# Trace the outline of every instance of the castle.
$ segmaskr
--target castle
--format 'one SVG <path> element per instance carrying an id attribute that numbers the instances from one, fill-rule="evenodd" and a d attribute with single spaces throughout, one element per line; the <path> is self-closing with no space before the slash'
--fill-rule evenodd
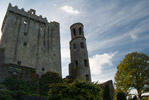
<path id="1" fill-rule="evenodd" d="M 40 76 L 50 71 L 50 72 L 54 72 L 59 74 L 59 76 L 62 76 L 61 66 L 60 37 L 60 28 L 59 23 L 55 22 L 51 22 L 49 23 L 45 17 L 44 19 L 41 15 L 39 16 L 36 15 L 36 11 L 34 9 L 30 9 L 27 13 L 24 9 L 20 9 L 19 10 L 17 6 L 13 7 L 10 3 L 9 5 L 3 22 L 1 32 L 2 30 L 2 35 L 0 43 L 0 82 L 2 82 L 6 77 L 19 76 L 25 80 L 31 80 L 33 76 L 37 76 L 36 75 Z M 88 55 L 85 36 L 84 38 L 83 24 L 79 23 L 75 23 L 70 27 L 72 40 L 70 42 L 71 59 L 71 63 L 69 65 L 69 76 L 73 79 L 84 79 L 88 81 L 91 81 L 90 67 L 89 64 Z"/>

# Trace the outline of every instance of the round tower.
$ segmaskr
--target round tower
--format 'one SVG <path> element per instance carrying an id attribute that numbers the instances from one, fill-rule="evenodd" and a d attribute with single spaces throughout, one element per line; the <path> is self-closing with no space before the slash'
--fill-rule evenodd
<path id="1" fill-rule="evenodd" d="M 71 35 L 70 48 L 71 58 L 71 62 L 69 66 L 69 73 L 71 78 L 72 76 L 72 79 L 82 79 L 87 81 L 91 81 L 90 67 L 89 64 L 88 53 L 86 43 L 86 38 L 84 37 L 84 33 L 83 28 L 84 28 L 82 23 L 76 23 L 72 25 L 71 25 L 70 29 L 71 31 Z"/>

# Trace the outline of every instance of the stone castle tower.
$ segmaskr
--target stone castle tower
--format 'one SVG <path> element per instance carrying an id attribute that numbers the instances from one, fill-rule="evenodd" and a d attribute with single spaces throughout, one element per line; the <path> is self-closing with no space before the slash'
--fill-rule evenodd
<path id="1" fill-rule="evenodd" d="M 27 12 L 22 9 L 24 8 L 20 9 L 19 10 L 17 6 L 13 7 L 10 3 L 3 22 L 3 23 L 1 31 L 2 31 L 2 35 L 0 43 L 0 46 L 1 50 L 0 54 L 1 58 L 0 57 L 1 63 L 10 64 L 16 64 L 22 66 L 24 66 L 35 69 L 37 74 L 40 76 L 48 71 L 55 72 L 59 74 L 61 77 L 61 63 L 60 44 L 60 30 L 59 23 L 55 22 L 51 22 L 49 23 L 46 18 L 42 18 L 42 16 L 37 16 L 35 10 L 31 9 Z"/>
<path id="2" fill-rule="evenodd" d="M 91 81 L 90 67 L 89 64 L 88 54 L 86 42 L 86 37 L 85 39 L 83 28 L 83 24 L 81 23 L 76 23 L 72 25 L 71 24 L 70 31 L 71 29 L 71 34 L 70 49 L 71 59 L 71 63 L 69 65 L 69 73 L 70 77 L 74 80 L 75 79 L 82 79 L 87 81 Z"/>

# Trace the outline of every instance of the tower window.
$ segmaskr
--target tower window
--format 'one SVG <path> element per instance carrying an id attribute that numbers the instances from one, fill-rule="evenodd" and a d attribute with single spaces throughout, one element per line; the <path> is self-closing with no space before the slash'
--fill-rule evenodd
<path id="1" fill-rule="evenodd" d="M 89 75 L 87 74 L 84 76 L 86 77 L 86 81 L 89 81 Z"/>
<path id="2" fill-rule="evenodd" d="M 44 67 L 43 66 L 42 71 L 45 71 Z"/>
<path id="3" fill-rule="evenodd" d="M 22 45 L 27 46 L 27 42 L 23 42 L 25 43 Z"/>
<path id="4" fill-rule="evenodd" d="M 78 65 L 78 61 L 75 61 L 76 68 Z"/>
<path id="5" fill-rule="evenodd" d="M 18 61 L 17 64 L 20 65 L 21 65 L 21 61 Z"/>
<path id="6" fill-rule="evenodd" d="M 76 30 L 74 28 L 73 31 L 74 36 L 76 36 Z"/>
<path id="7" fill-rule="evenodd" d="M 87 67 L 88 67 L 88 63 L 87 59 L 84 59 L 84 66 Z"/>
<path id="8" fill-rule="evenodd" d="M 82 41 L 80 44 L 81 48 L 84 48 L 84 43 Z"/>
<path id="9" fill-rule="evenodd" d="M 81 36 L 82 32 L 82 27 L 80 27 L 79 29 L 79 33 Z"/>
<path id="10" fill-rule="evenodd" d="M 73 44 L 73 49 L 76 49 L 76 44 Z"/>

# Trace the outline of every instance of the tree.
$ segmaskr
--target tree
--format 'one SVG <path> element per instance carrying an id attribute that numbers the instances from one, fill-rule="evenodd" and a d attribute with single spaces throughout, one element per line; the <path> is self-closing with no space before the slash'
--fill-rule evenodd
<path id="1" fill-rule="evenodd" d="M 126 100 L 126 97 L 124 92 L 118 92 L 117 95 L 117 100 Z"/>
<path id="2" fill-rule="evenodd" d="M 105 85 L 105 87 L 103 93 L 103 100 L 112 100 L 110 93 L 109 85 Z"/>
<path id="3" fill-rule="evenodd" d="M 129 93 L 131 89 L 135 89 L 137 90 L 139 99 L 141 100 L 141 94 L 146 91 L 145 90 L 146 85 L 149 85 L 149 78 L 148 80 L 149 74 L 149 57 L 146 55 L 142 53 L 133 52 L 128 54 L 125 57 L 117 67 L 117 72 L 115 76 L 116 91 L 123 91 L 127 94 Z"/>
<path id="4" fill-rule="evenodd" d="M 56 73 L 52 72 L 48 72 L 44 74 L 44 76 L 43 74 L 39 80 L 39 91 L 40 95 L 44 95 L 47 96 L 48 95 L 49 87 L 50 85 L 54 83 L 58 83 L 62 82 L 62 78 Z"/>
<path id="5" fill-rule="evenodd" d="M 102 97 L 101 90 L 98 84 L 90 83 L 91 82 L 79 81 L 75 81 L 71 83 L 65 83 L 65 82 L 57 84 L 54 84 L 50 86 L 50 89 L 48 95 L 49 93 L 49 97 L 56 95 L 56 97 L 60 97 L 64 99 L 61 100 L 102 100 Z"/>

